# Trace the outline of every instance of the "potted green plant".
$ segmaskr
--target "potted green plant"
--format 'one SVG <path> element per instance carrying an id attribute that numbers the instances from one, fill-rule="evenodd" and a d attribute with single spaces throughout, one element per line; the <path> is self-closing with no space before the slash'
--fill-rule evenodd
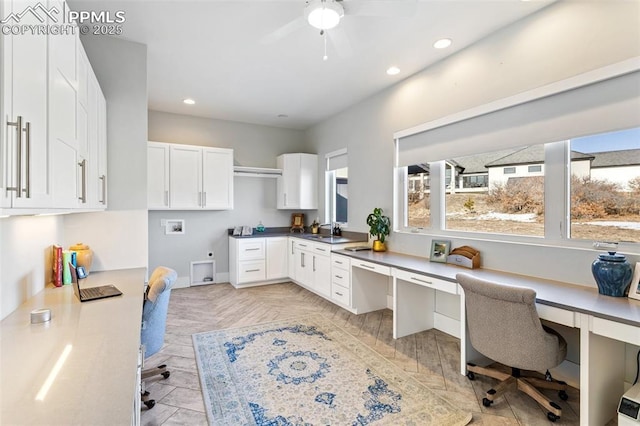
<path id="1" fill-rule="evenodd" d="M 382 208 L 374 208 L 373 212 L 368 215 L 367 220 L 367 225 L 371 226 L 369 232 L 372 237 L 376 236 L 378 240 L 374 240 L 373 245 L 373 251 L 386 251 L 385 237 L 390 234 L 391 226 L 390 220 L 388 216 L 383 215 L 383 211 Z"/>

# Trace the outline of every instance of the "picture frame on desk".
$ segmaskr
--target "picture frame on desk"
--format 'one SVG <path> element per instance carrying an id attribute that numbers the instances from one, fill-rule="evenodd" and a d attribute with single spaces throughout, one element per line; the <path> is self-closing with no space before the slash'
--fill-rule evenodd
<path id="1" fill-rule="evenodd" d="M 447 258 L 449 254 L 450 248 L 450 241 L 446 240 L 436 240 L 432 240 L 432 241 L 429 259 L 432 262 L 446 263 Z"/>
<path id="2" fill-rule="evenodd" d="M 640 300 L 640 262 L 636 262 L 633 277 L 630 286 L 629 290 L 628 297 L 633 299 Z"/>

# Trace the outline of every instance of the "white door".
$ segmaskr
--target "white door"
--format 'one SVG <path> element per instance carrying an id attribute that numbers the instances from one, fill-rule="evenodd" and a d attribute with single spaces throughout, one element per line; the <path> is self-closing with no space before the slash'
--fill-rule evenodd
<path id="1" fill-rule="evenodd" d="M 2 81 L 3 100 L 1 152 L 0 156 L 2 200 L 2 207 L 48 207 L 51 199 L 49 149 L 47 135 L 47 35 L 2 35 Z M 21 13 L 26 9 L 37 5 L 38 1 L 2 1 L 2 16 Z M 33 14 L 27 13 L 21 17 L 21 24 L 42 25 Z M 15 188 L 7 193 L 6 188 Z"/>
<path id="2" fill-rule="evenodd" d="M 285 237 L 275 237 L 271 238 L 265 238 L 267 247 L 266 252 L 266 279 L 274 279 L 283 278 L 288 276 L 288 239 Z"/>
<path id="3" fill-rule="evenodd" d="M 169 208 L 169 145 L 161 143 L 148 142 L 147 172 L 147 185 L 148 209 L 164 209 Z"/>
<path id="4" fill-rule="evenodd" d="M 169 193 L 170 205 L 172 209 L 195 209 L 202 208 L 203 195 L 202 192 L 202 148 L 190 146 L 172 145 L 170 147 L 170 156 Z"/>
<path id="5" fill-rule="evenodd" d="M 233 150 L 228 149 L 210 148 L 202 148 L 202 162 L 203 160 L 202 173 L 203 178 L 202 187 L 203 194 L 202 204 L 204 208 L 220 210 L 229 209 L 233 209 Z"/>

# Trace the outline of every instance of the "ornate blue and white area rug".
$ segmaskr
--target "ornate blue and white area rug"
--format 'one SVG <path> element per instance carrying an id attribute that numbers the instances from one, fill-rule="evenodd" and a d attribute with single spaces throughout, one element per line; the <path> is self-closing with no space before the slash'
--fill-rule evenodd
<path id="1" fill-rule="evenodd" d="M 218 425 L 397 425 L 466 425 L 471 419 L 471 414 L 459 410 L 351 335 L 328 320 L 315 316 L 311 316 L 239 328 L 195 334 L 193 339 L 197 362 L 209 424 Z"/>

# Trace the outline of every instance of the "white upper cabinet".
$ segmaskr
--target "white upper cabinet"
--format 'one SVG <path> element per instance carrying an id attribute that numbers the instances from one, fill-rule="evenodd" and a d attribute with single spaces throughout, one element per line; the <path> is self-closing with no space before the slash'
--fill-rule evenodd
<path id="1" fill-rule="evenodd" d="M 147 189 L 148 209 L 164 209 L 169 208 L 169 145 L 164 143 L 148 142 L 148 149 L 147 174 L 148 191 Z"/>
<path id="2" fill-rule="evenodd" d="M 149 142 L 148 153 L 148 208 L 154 210 L 168 209 L 183 210 L 196 210 L 200 209 L 219 210 L 233 209 L 233 150 L 228 149 L 165 143 Z"/>
<path id="3" fill-rule="evenodd" d="M 11 208 L 37 208 L 48 207 L 51 202 L 50 171 L 49 152 L 47 137 L 47 35 L 7 35 L 1 34 L 0 38 L 1 84 L 2 99 L 0 105 L 2 120 L 2 129 L 0 136 L 0 207 Z M 29 6 L 34 6 L 39 2 L 33 1 L 3 1 L 0 5 L 0 16 L 7 16 L 11 13 L 19 13 Z M 32 14 L 25 14 L 22 18 L 21 24 L 41 25 Z"/>
<path id="4" fill-rule="evenodd" d="M 277 167 L 282 170 L 282 176 L 277 177 L 277 209 L 317 209 L 317 182 L 318 164 L 317 155 L 313 154 L 291 153 L 293 154 L 284 154 L 277 157 Z"/>

